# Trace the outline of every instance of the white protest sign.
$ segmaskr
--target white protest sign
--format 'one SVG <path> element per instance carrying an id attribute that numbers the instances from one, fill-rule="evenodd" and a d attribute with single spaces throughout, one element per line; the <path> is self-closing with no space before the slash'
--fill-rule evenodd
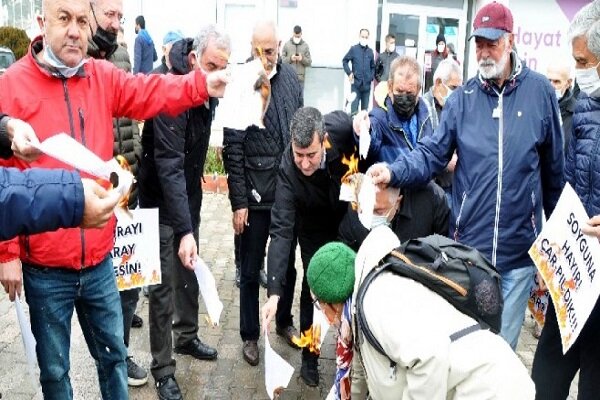
<path id="1" fill-rule="evenodd" d="M 542 289 L 536 274 L 534 285 L 530 291 L 530 296 L 528 302 L 528 307 L 533 317 L 540 326 L 543 326 L 545 322 L 545 314 L 548 306 L 549 298 L 549 293 L 547 289 Z"/>
<path id="2" fill-rule="evenodd" d="M 553 213 L 544 226 L 542 231 L 530 249 L 529 254 L 535 263 L 547 286 L 554 305 L 562 340 L 563 353 L 567 352 L 571 345 L 575 342 L 590 314 L 600 293 L 600 276 L 597 278 L 595 261 L 600 262 L 600 242 L 594 237 L 590 237 L 582 233 L 581 228 L 589 219 L 580 200 L 570 185 L 566 184 Z"/>
<path id="3" fill-rule="evenodd" d="M 132 218 L 120 218 L 115 229 L 115 243 L 111 252 L 115 274 L 119 291 L 161 283 L 161 276 L 159 247 L 160 243 L 159 238 L 158 209 L 139 209 L 131 210 Z"/>

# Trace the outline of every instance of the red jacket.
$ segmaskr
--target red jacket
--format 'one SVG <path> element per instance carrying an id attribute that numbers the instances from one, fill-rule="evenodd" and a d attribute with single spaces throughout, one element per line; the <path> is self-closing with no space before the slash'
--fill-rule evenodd
<path id="1" fill-rule="evenodd" d="M 41 49 L 41 36 L 33 41 L 28 54 L 10 67 L 0 79 L 0 109 L 11 116 L 27 121 L 32 126 L 40 141 L 62 132 L 67 133 L 105 160 L 111 159 L 113 154 L 113 117 L 126 117 L 143 120 L 153 117 L 162 112 L 171 115 L 176 115 L 191 107 L 203 104 L 208 98 L 205 76 L 199 71 L 180 76 L 172 75 L 130 75 L 104 60 L 89 59 L 84 66 L 84 74 L 67 79 L 55 77 L 39 64 L 34 57 Z M 0 263 L 19 258 L 23 261 L 50 267 L 63 267 L 77 269 L 95 265 L 102 261 L 113 247 L 115 221 L 114 216 L 105 228 L 85 230 L 74 228 L 21 237 L 12 241 L 0 242 Z M 49 156 L 42 155 L 38 160 L 29 164 L 13 156 L 12 164 L 22 169 L 33 167 L 73 169 Z"/>

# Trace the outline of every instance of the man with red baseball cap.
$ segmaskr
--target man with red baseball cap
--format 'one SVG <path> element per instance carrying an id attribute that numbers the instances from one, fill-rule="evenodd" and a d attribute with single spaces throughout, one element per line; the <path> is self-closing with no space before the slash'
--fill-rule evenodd
<path id="1" fill-rule="evenodd" d="M 513 19 L 511 11 L 501 3 L 493 2 L 481 8 L 475 16 L 471 37 L 475 39 L 478 74 L 454 92 L 446 101 L 440 123 L 434 135 L 421 140 L 421 145 L 389 165 L 376 164 L 368 171 L 376 183 L 389 182 L 394 186 L 402 187 L 427 182 L 444 170 L 455 150 L 459 155 L 460 161 L 456 167 L 453 183 L 450 234 L 455 240 L 477 249 L 489 258 L 501 274 L 504 303 L 501 334 L 512 347 L 516 348 L 535 271 L 528 250 L 540 231 L 543 210 L 547 216 L 551 214 L 561 192 L 563 183 L 562 135 L 559 109 L 554 90 L 545 77 L 529 69 L 518 57 L 514 50 Z"/>

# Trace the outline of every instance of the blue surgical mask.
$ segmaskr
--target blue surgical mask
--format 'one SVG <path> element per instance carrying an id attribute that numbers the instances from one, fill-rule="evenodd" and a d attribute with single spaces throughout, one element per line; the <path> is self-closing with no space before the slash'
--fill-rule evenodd
<path id="1" fill-rule="evenodd" d="M 385 225 L 389 225 L 388 217 L 384 215 L 383 216 L 379 215 L 372 215 L 371 229 L 373 229 L 379 226 Z"/>
<path id="2" fill-rule="evenodd" d="M 576 69 L 575 72 L 576 81 L 580 89 L 590 97 L 600 97 L 600 77 L 598 74 L 597 68 L 600 63 L 599 63 L 594 66 L 586 69 Z"/>
<path id="3" fill-rule="evenodd" d="M 76 75 L 79 70 L 87 61 L 85 57 L 74 67 L 69 67 L 64 64 L 53 52 L 50 46 L 46 43 L 44 43 L 44 51 L 43 58 L 46 63 L 50 66 L 56 69 L 60 74 L 66 78 L 70 78 Z"/>

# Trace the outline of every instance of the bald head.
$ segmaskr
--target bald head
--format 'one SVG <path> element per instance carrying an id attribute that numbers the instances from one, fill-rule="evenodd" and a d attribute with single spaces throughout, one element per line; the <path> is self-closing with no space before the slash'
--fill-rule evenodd
<path id="1" fill-rule="evenodd" d="M 270 73 L 276 65 L 278 58 L 280 42 L 278 38 L 276 26 L 273 21 L 260 21 L 254 26 L 252 37 L 252 53 L 253 57 L 260 57 L 267 73 Z"/>
<path id="2" fill-rule="evenodd" d="M 252 41 L 258 41 L 271 40 L 278 41 L 277 28 L 274 21 L 270 20 L 264 20 L 256 23 L 253 30 L 252 37 Z"/>
<path id="3" fill-rule="evenodd" d="M 562 98 L 566 91 L 571 87 L 573 82 L 572 75 L 572 63 L 568 62 L 563 59 L 555 58 L 555 60 L 547 69 L 546 75 L 554 88 L 558 99 Z"/>

